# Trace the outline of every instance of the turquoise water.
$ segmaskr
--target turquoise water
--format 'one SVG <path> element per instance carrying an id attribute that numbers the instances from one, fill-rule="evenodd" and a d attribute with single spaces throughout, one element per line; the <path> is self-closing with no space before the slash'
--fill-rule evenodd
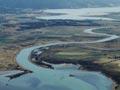
<path id="1" fill-rule="evenodd" d="M 37 72 L 31 74 L 27 74 L 15 79 L 8 81 L 9 79 L 4 77 L 0 77 L 0 80 L 5 82 L 3 86 L 0 85 L 1 90 L 17 90 L 15 89 L 20 90 L 16 88 L 19 88 L 23 90 L 29 89 L 30 90 L 39 90 L 37 89 L 44 90 L 111 90 L 112 82 L 112 81 L 103 75 L 99 73 L 95 72 L 90 72 L 75 70 L 56 70 L 58 71 L 49 70 L 49 73 L 48 71 Z M 73 77 L 69 77 L 69 74 L 73 74 L 75 76 Z M 4 86 L 7 84 L 8 84 L 8 86 Z M 3 82 L 2 83 L 3 85 Z"/>
<path id="2" fill-rule="evenodd" d="M 78 70 L 78 67 L 74 65 L 67 65 L 67 67 L 63 67 L 63 65 L 52 65 L 56 68 L 54 70 L 45 68 L 39 67 L 38 66 L 34 64 L 29 61 L 29 55 L 31 54 L 32 50 L 39 48 L 47 47 L 53 45 L 65 44 L 78 43 L 90 43 L 88 42 L 61 42 L 59 43 L 55 43 L 44 45 L 37 46 L 29 48 L 24 49 L 17 55 L 16 60 L 19 65 L 24 68 L 28 70 L 33 71 L 33 73 L 28 74 L 20 76 L 20 77 L 10 80 L 9 78 L 5 77 L 7 75 L 0 76 L 0 90 L 28 90 L 26 89 L 33 90 L 112 90 L 112 84 L 113 84 L 112 80 L 108 78 L 99 72 L 91 72 Z M 103 34 L 104 35 L 109 37 L 101 40 L 93 41 L 91 43 L 93 43 L 102 42 L 108 41 L 119 37 L 113 35 Z M 96 34 L 98 35 L 97 33 L 94 33 L 91 31 L 95 29 L 89 29 L 84 31 L 88 33 Z M 70 76 L 71 74 L 72 76 L 72 77 Z M 102 34 L 98 34 L 100 35 Z"/>
<path id="3" fill-rule="evenodd" d="M 75 66 L 73 66 L 73 70 L 71 65 L 67 67 L 61 68 L 64 66 L 59 66 L 60 69 L 56 68 L 55 70 L 47 69 L 40 67 L 37 66 L 33 64 L 28 61 L 31 50 L 32 50 L 38 47 L 34 47 L 26 49 L 25 49 L 20 52 L 17 57 L 17 61 L 19 64 L 24 66 L 24 68 L 28 69 L 33 71 L 34 69 L 34 73 L 30 74 L 27 74 L 15 79 L 11 80 L 3 76 L 0 77 L 0 81 L 3 82 L 1 83 L 5 85 L 0 85 L 0 88 L 4 88 L 1 90 L 17 90 L 15 89 L 19 88 L 23 90 L 29 89 L 30 90 L 39 90 L 37 89 L 46 90 L 111 90 L 112 86 L 112 81 L 100 73 L 98 72 L 92 72 L 82 71 L 78 70 Z M 71 74 L 75 76 L 74 77 L 70 77 L 69 75 Z M 9 86 L 4 86 L 7 84 Z"/>

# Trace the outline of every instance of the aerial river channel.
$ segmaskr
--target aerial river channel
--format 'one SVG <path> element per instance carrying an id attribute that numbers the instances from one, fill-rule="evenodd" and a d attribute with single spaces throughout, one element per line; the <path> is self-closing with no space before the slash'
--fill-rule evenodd
<path id="1" fill-rule="evenodd" d="M 61 45 L 73 44 L 96 43 L 104 42 L 112 40 L 119 38 L 120 37 L 116 35 L 112 35 L 101 33 L 97 33 L 92 31 L 94 30 L 101 29 L 99 28 L 94 28 L 90 29 L 87 29 L 83 31 L 87 34 L 101 35 L 106 37 L 106 38 L 94 41 L 73 42 L 61 42 L 44 45 L 36 46 L 28 48 L 26 48 L 20 51 L 20 53 L 16 56 L 16 60 L 19 65 L 20 66 L 25 69 L 33 72 L 31 73 L 25 74 L 17 78 L 13 79 L 10 80 L 7 76 L 7 74 L 1 75 L 0 78 L 0 90 L 28 90 L 26 89 L 33 90 L 112 90 L 113 85 L 113 81 L 109 78 L 104 75 L 100 72 L 94 72 L 78 70 L 79 67 L 76 65 L 68 64 L 66 68 L 64 67 L 63 69 L 64 64 L 58 65 L 52 65 L 57 69 L 50 69 L 41 67 L 34 64 L 30 61 L 30 56 L 32 51 L 36 49 L 41 48 L 52 46 Z M 73 76 L 75 77 L 70 77 L 71 74 L 75 75 Z M 62 69 L 58 69 L 58 67 L 60 68 Z M 12 74 L 16 73 L 14 72 L 15 73 L 10 73 Z M 42 53 L 42 51 L 39 52 Z"/>

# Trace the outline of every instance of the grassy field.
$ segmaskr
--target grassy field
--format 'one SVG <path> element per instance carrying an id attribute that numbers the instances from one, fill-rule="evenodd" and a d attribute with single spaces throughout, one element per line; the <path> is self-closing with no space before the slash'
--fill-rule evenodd
<path id="1" fill-rule="evenodd" d="M 116 75 L 116 78 L 118 78 L 118 82 L 120 82 L 119 78 L 120 74 L 120 51 L 111 51 L 97 50 L 96 48 L 96 50 L 83 47 L 83 45 L 70 45 L 72 46 L 68 46 L 52 48 L 49 50 L 45 51 L 42 55 L 42 56 L 45 60 L 45 61 L 56 63 L 66 62 L 67 63 L 78 63 L 80 64 L 87 63 L 87 64 L 85 65 L 90 66 L 94 64 L 96 66 L 91 68 L 98 68 L 99 65 L 102 69 L 103 70 L 108 72 L 113 75 Z M 88 64 L 89 63 L 87 62 L 91 63 L 92 64 Z"/>
<path id="2" fill-rule="evenodd" d="M 0 50 L 0 70 L 3 70 L 1 71 L 5 70 L 9 70 L 16 69 L 18 65 L 17 66 L 16 59 L 16 54 L 18 53 L 19 49 L 15 48 L 17 49 L 10 50 L 6 50 L 4 49 Z"/>
<path id="3" fill-rule="evenodd" d="M 52 48 L 51 50 L 47 51 L 44 53 L 43 52 L 43 56 L 45 56 L 45 58 L 48 58 L 52 60 L 53 59 L 54 60 L 61 61 L 65 61 L 63 60 L 68 61 L 66 60 L 70 61 L 74 61 L 72 62 L 76 61 L 74 62 L 82 60 L 83 61 L 87 61 L 92 60 L 90 61 L 99 60 L 99 58 L 104 54 L 99 51 L 96 51 L 88 49 L 81 48 L 78 44 L 78 46 L 74 46 L 59 48 L 53 48 L 55 49 Z M 49 56 L 47 56 L 45 55 L 49 54 Z M 49 53 L 52 52 L 51 54 Z"/>
<path id="4" fill-rule="evenodd" d="M 76 59 L 85 58 L 86 56 L 87 54 L 88 56 L 88 53 L 82 52 L 59 52 L 55 54 L 55 57 L 63 59 Z"/>
<path id="5" fill-rule="evenodd" d="M 60 55 L 61 56 L 65 56 L 63 55 L 68 56 L 83 56 L 87 55 L 87 53 L 81 52 L 61 52 L 57 53 L 58 57 Z"/>
<path id="6" fill-rule="evenodd" d="M 94 30 L 94 32 L 103 33 L 114 35 L 112 34 L 117 35 L 118 35 L 119 37 L 120 33 L 119 27 L 120 29 L 119 25 L 118 27 L 114 27 L 104 28 L 96 30 Z"/>

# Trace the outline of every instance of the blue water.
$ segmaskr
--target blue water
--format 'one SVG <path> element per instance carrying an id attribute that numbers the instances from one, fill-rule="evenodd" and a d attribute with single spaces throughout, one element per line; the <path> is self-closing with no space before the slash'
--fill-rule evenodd
<path id="1" fill-rule="evenodd" d="M 28 70 L 34 71 L 32 72 L 34 73 L 27 74 L 17 78 L 11 80 L 3 75 L 0 76 L 0 90 L 28 90 L 26 89 L 33 90 L 112 90 L 112 84 L 113 84 L 112 80 L 108 78 L 99 72 L 91 72 L 78 70 L 78 67 L 74 65 L 68 65 L 67 67 L 63 67 L 63 65 L 52 65 L 56 68 L 54 70 L 41 67 L 38 66 L 34 64 L 29 61 L 29 55 L 30 55 L 32 50 L 42 47 L 44 47 L 54 45 L 64 44 L 63 43 L 62 41 L 62 43 L 50 44 L 38 46 L 33 47 L 24 49 L 17 55 L 16 60 L 19 65 L 24 68 Z M 92 43 L 103 42 L 111 40 L 116 38 L 118 37 L 112 38 L 110 38 L 115 36 L 111 35 L 111 36 L 106 39 L 107 38 L 100 40 L 90 42 Z M 65 44 L 78 43 L 82 43 L 80 42 L 68 42 L 64 43 Z M 91 33 L 91 29 L 85 31 Z M 73 75 L 73 77 L 70 77 L 70 75 Z M 95 32 L 94 34 L 96 34 Z M 100 33 L 99 35 L 101 35 Z M 84 43 L 86 43 L 85 41 Z"/>
<path id="2" fill-rule="evenodd" d="M 30 90 L 39 90 L 37 89 L 44 90 L 111 90 L 112 86 L 112 81 L 100 73 L 98 72 L 92 72 L 82 71 L 78 70 L 73 64 L 73 70 L 71 64 L 69 69 L 69 66 L 65 68 L 65 67 L 62 69 L 63 66 L 59 67 L 61 69 L 50 70 L 52 69 L 47 69 L 40 67 L 37 66 L 28 61 L 29 57 L 29 55 L 31 51 L 32 50 L 38 47 L 31 47 L 33 48 L 28 48 L 21 51 L 19 55 L 18 53 L 17 60 L 17 62 L 21 65 L 25 66 L 23 67 L 25 68 L 33 71 L 34 69 L 34 73 L 30 74 L 27 74 L 15 79 L 11 80 L 8 80 L 10 79 L 3 76 L 0 77 L 0 80 L 2 84 L 0 84 L 0 89 L 3 90 L 19 90 L 18 88 L 22 89 L 23 90 L 29 89 Z M 71 74 L 75 76 L 74 77 L 70 77 L 69 75 Z"/>

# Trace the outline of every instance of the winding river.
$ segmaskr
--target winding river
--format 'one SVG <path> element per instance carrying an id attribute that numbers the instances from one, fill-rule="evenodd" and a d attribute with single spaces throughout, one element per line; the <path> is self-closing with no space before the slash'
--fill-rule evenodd
<path id="1" fill-rule="evenodd" d="M 54 70 L 41 67 L 38 66 L 30 62 L 30 55 L 33 50 L 40 48 L 52 46 L 64 44 L 70 44 L 79 43 L 77 44 L 86 43 L 95 43 L 104 42 L 112 40 L 119 38 L 120 37 L 116 35 L 112 35 L 101 33 L 96 33 L 92 31 L 101 28 L 91 28 L 93 29 L 88 29 L 84 30 L 84 32 L 90 34 L 106 36 L 106 38 L 94 41 L 73 42 L 61 42 L 44 45 L 36 46 L 30 48 L 26 48 L 20 51 L 16 58 L 18 64 L 25 69 L 32 71 L 34 72 L 32 73 L 26 74 L 14 79 L 10 80 L 9 78 L 5 77 L 7 75 L 1 75 L 0 78 L 0 89 L 3 90 L 27 90 L 25 89 L 34 90 L 111 90 L 112 88 L 112 84 L 113 84 L 112 80 L 108 78 L 99 72 L 93 72 L 78 70 L 78 67 L 74 65 L 70 64 L 66 65 L 63 64 L 59 65 L 52 65 L 57 69 L 54 69 Z M 70 77 L 71 74 L 75 76 L 74 77 Z M 42 53 L 42 52 L 43 51 L 39 52 Z"/>

